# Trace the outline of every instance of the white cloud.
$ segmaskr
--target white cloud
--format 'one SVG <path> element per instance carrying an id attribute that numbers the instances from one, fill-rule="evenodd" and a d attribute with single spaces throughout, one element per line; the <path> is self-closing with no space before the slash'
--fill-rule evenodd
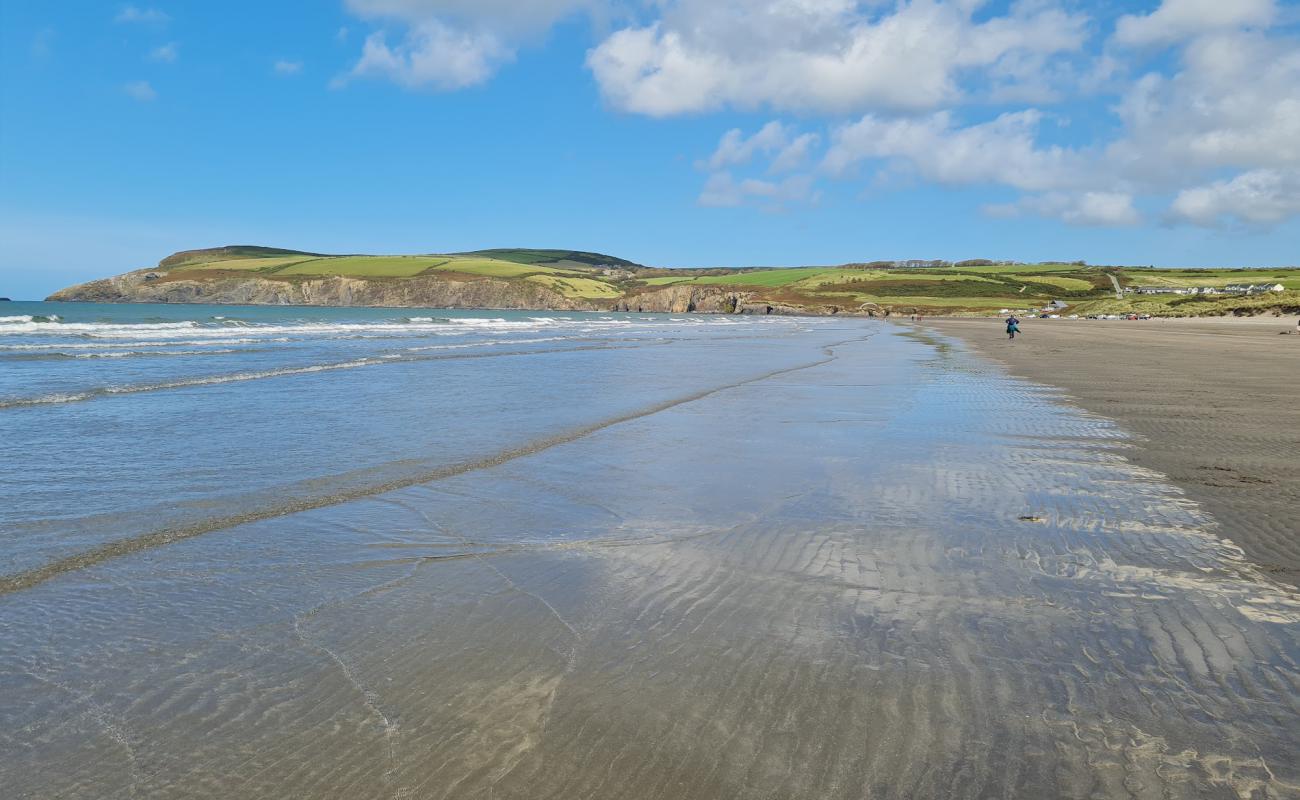
<path id="1" fill-rule="evenodd" d="M 1300 166 L 1300 43 L 1287 39 L 1271 39 L 1257 32 L 1202 36 L 1184 49 L 1181 70 L 1170 78 L 1155 73 L 1144 76 L 1127 91 L 1116 109 L 1127 133 L 1110 147 L 1108 155 L 1117 167 L 1149 181 L 1176 184 L 1185 181 L 1189 170 Z"/>
<path id="2" fill-rule="evenodd" d="M 1202 34 L 1253 26 L 1268 26 L 1276 16 L 1275 0 L 1163 0 L 1160 6 L 1149 15 L 1127 15 L 1120 18 L 1116 25 L 1114 40 L 1120 44 L 1136 46 L 1166 44 Z"/>
<path id="3" fill-rule="evenodd" d="M 769 123 L 752 136 L 746 138 L 740 129 L 733 129 L 724 134 L 714 152 L 707 162 L 708 169 L 719 170 L 727 167 L 745 165 L 751 162 L 756 155 L 763 154 L 771 155 L 787 147 L 790 141 L 789 133 L 782 123 L 773 121 Z"/>
<path id="4" fill-rule="evenodd" d="M 1199 225 L 1212 226 L 1228 222 L 1238 222 L 1259 225 L 1273 224 L 1300 213 L 1300 171 L 1261 169 L 1243 173 L 1233 178 L 1183 190 L 1176 196 L 1170 211 L 1176 218 Z"/>
<path id="5" fill-rule="evenodd" d="M 1133 225 L 1141 221 L 1141 217 L 1134 205 L 1134 199 L 1132 195 L 1120 192 L 1089 191 L 1071 198 L 1063 211 L 1058 212 L 1063 220 L 1074 224 L 1095 225 Z"/>
<path id="6" fill-rule="evenodd" d="M 139 102 L 151 102 L 157 98 L 157 93 L 148 81 L 133 81 L 123 85 L 122 90 L 129 96 Z"/>
<path id="7" fill-rule="evenodd" d="M 447 91 L 466 88 L 486 81 L 500 65 L 513 58 L 513 51 L 491 33 L 459 30 L 430 19 L 411 28 L 400 43 L 390 46 L 383 32 L 372 33 L 366 40 L 361 57 L 350 73 L 351 77 L 372 78 L 387 78 L 407 88 L 424 88 Z"/>
<path id="8" fill-rule="evenodd" d="M 667 0 L 661 19 L 648 25 L 618 30 L 590 52 L 588 63 L 608 103 L 623 110 L 657 116 L 735 108 L 759 108 L 840 113 L 884 108 L 907 110 L 930 109 L 962 98 L 961 78 L 980 70 L 1013 85 L 1025 75 L 1039 76 L 1048 56 L 1080 50 L 1085 39 L 1085 17 L 1066 13 L 1047 2 L 1019 3 L 1010 14 L 975 21 L 979 1 L 901 0 L 892 10 L 878 15 L 851 0 Z"/>
<path id="9" fill-rule="evenodd" d="M 116 23 L 135 23 L 164 24 L 170 21 L 171 17 L 164 12 L 155 8 L 142 8 L 132 5 L 125 5 L 119 12 L 115 18 Z"/>
<path id="10" fill-rule="evenodd" d="M 1134 205 L 1134 196 L 1123 192 L 1087 191 L 1075 194 L 1056 192 L 1027 196 L 1012 204 L 985 206 L 984 213 L 996 217 L 1016 217 L 1027 213 L 1058 219 L 1071 225 L 1115 227 L 1135 225 L 1142 221 L 1142 217 Z"/>
<path id="11" fill-rule="evenodd" d="M 282 59 L 276 61 L 273 66 L 273 69 L 276 74 L 282 76 L 293 76 L 301 73 L 304 65 L 301 61 L 295 61 Z"/>
<path id="12" fill-rule="evenodd" d="M 892 167 L 908 170 L 929 181 L 949 185 L 1000 184 L 1034 192 L 1080 184 L 1083 164 L 1078 153 L 1057 146 L 1041 147 L 1036 143 L 1036 132 L 1044 116 L 1035 109 L 1001 115 L 990 122 L 964 127 L 955 126 L 950 112 L 939 112 L 925 117 L 886 119 L 869 114 L 857 122 L 834 129 L 823 166 L 831 174 L 843 176 L 865 161 L 882 160 Z"/>
<path id="13" fill-rule="evenodd" d="M 404 30 L 400 43 L 389 45 L 387 32 L 381 29 L 367 36 L 361 57 L 348 77 L 385 77 L 409 89 L 458 90 L 486 82 L 502 65 L 513 61 L 519 41 L 539 34 L 564 17 L 582 9 L 593 8 L 604 0 L 532 0 L 522 3 L 515 0 L 346 0 L 346 7 L 358 16 L 385 25 L 395 24 Z M 340 40 L 347 36 L 340 30 Z"/>
<path id="14" fill-rule="evenodd" d="M 1232 31 L 1200 35 L 1184 45 L 1173 71 L 1149 73 L 1125 87 L 1113 109 L 1118 130 L 1109 140 L 1071 148 L 1042 144 L 1044 115 L 1034 109 L 1005 114 L 990 122 L 959 126 L 953 113 L 945 110 L 926 117 L 884 117 L 870 113 L 857 122 L 833 129 L 823 169 L 841 178 L 863 167 L 905 172 L 930 182 L 945 185 L 1000 185 L 1030 193 L 1015 203 L 985 208 L 994 215 L 1030 213 L 1055 217 L 1073 224 L 1130 225 L 1141 219 L 1134 197 L 1173 198 L 1172 219 L 1209 226 L 1230 219 L 1264 226 L 1300 213 L 1296 175 L 1300 174 L 1300 47 L 1294 39 L 1257 32 Z"/>
<path id="15" fill-rule="evenodd" d="M 179 56 L 179 46 L 174 41 L 160 46 L 150 51 L 149 56 L 150 60 L 166 63 L 172 63 L 176 62 Z"/>
<path id="16" fill-rule="evenodd" d="M 805 133 L 794 138 L 781 150 L 773 160 L 769 169 L 772 172 L 785 172 L 801 167 L 810 159 L 812 151 L 821 143 L 821 136 L 815 133 Z"/>
<path id="17" fill-rule="evenodd" d="M 736 207 L 754 203 L 767 211 L 781 211 L 793 203 L 815 202 L 818 198 L 811 176 L 803 175 L 790 176 L 780 181 L 771 181 L 752 178 L 736 179 L 729 171 L 715 172 L 710 176 L 698 200 L 700 206 L 713 207 Z"/>

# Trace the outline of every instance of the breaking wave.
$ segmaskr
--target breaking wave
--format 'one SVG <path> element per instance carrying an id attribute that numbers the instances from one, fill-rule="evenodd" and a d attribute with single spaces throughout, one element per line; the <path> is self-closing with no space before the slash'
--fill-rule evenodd
<path id="1" fill-rule="evenodd" d="M 0 409 L 79 402 L 102 396 L 134 394 L 165 390 L 230 383 L 363 367 L 386 363 L 383 358 L 366 358 L 346 362 L 246 372 L 215 376 L 209 376 L 137 385 L 99 387 L 77 392 L 56 393 L 31 397 L 0 400 Z"/>

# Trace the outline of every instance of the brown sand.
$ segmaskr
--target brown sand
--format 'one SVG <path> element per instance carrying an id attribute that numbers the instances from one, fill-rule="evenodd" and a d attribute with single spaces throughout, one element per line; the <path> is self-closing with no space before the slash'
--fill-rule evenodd
<path id="1" fill-rule="evenodd" d="M 1300 341 L 1295 317 L 1156 319 L 1146 321 L 1026 320 L 1015 342 L 1008 342 L 1001 319 L 925 321 L 941 332 L 959 336 L 977 351 L 1005 364 L 1013 374 L 1066 390 L 1078 405 L 1115 420 L 1139 437 L 1140 445 L 1131 460 L 1165 474 L 1219 522 L 1218 534 L 1241 546 L 1249 559 L 1277 579 L 1300 586 L 1300 373 Z"/>

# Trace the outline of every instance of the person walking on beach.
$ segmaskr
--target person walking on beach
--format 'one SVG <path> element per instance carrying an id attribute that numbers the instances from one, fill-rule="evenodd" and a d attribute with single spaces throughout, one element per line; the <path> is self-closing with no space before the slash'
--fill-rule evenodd
<path id="1" fill-rule="evenodd" d="M 1018 319 L 1013 315 L 1006 320 L 1006 328 L 1009 340 L 1013 340 L 1019 331 L 1018 323 L 1019 324 Z"/>

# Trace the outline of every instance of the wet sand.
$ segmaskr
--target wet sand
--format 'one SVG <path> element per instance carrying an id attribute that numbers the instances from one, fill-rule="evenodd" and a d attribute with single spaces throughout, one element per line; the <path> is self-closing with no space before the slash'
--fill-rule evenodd
<path id="1" fill-rule="evenodd" d="M 973 349 L 1006 365 L 1016 375 L 1064 389 L 1077 405 L 1115 420 L 1138 436 L 1139 446 L 1129 457 L 1133 462 L 1162 472 L 1212 515 L 1215 533 L 1236 543 L 1261 569 L 1294 586 L 1300 584 L 1300 341 L 1295 317 L 1156 319 L 1144 321 L 1028 320 L 1014 343 L 1008 343 L 999 320 L 937 320 L 925 323 L 946 334 L 960 335 Z"/>
<path id="2" fill-rule="evenodd" d="M 594 798 L 1280 798 L 1300 793 L 1300 596 L 1270 579 L 1211 531 L 1212 520 L 1159 472 L 1133 462 L 1134 440 L 1106 418 L 1077 409 L 1053 390 L 1011 378 L 943 336 L 848 320 L 841 329 L 806 333 L 804 362 L 782 372 L 734 382 L 481 468 L 339 504 L 244 524 L 97 562 L 0 596 L 0 783 L 11 797 Z"/>

